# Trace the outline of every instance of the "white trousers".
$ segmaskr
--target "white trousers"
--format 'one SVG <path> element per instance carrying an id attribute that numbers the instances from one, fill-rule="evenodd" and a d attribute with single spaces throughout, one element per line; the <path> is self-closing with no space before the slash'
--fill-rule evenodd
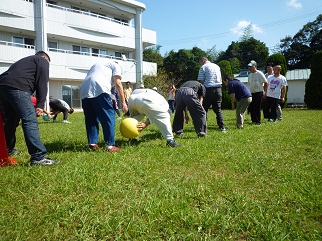
<path id="1" fill-rule="evenodd" d="M 128 102 L 128 107 L 132 117 L 140 121 L 144 118 L 144 115 L 148 117 L 151 123 L 155 124 L 164 138 L 168 141 L 173 140 L 173 136 L 171 124 L 170 115 L 168 112 L 169 107 L 168 103 L 165 98 L 153 90 L 147 89 L 137 89 L 132 92 Z"/>

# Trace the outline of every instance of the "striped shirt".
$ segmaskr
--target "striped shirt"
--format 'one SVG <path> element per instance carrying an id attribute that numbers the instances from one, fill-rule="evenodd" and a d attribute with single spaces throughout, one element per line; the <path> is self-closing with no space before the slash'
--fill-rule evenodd
<path id="1" fill-rule="evenodd" d="M 220 68 L 217 64 L 211 63 L 210 61 L 206 61 L 204 65 L 200 68 L 198 75 L 198 80 L 200 81 L 204 81 L 204 85 L 206 88 L 213 87 L 221 87 L 222 85 L 222 80 Z"/>

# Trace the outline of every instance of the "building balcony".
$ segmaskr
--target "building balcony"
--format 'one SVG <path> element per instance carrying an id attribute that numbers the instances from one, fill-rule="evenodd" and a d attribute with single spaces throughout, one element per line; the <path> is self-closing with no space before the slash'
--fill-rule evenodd
<path id="1" fill-rule="evenodd" d="M 47 52 L 51 58 L 50 69 L 50 79 L 59 80 L 82 81 L 90 68 L 94 63 L 108 59 L 116 61 L 120 64 L 123 70 L 123 76 L 122 81 L 129 81 L 134 83 L 136 79 L 136 61 L 133 59 L 127 59 L 109 55 L 100 55 L 60 49 L 48 49 Z M 3 72 L 7 70 L 11 64 L 24 57 L 35 54 L 35 46 L 32 45 L 18 44 L 10 42 L 0 41 L 0 52 L 2 53 L 0 57 L 0 71 Z M 143 62 L 143 75 L 156 75 L 157 71 L 157 63 Z"/>

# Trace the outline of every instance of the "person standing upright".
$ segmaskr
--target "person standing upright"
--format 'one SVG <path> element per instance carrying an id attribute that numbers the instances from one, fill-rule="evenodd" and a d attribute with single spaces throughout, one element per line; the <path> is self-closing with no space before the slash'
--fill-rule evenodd
<path id="1" fill-rule="evenodd" d="M 206 94 L 203 102 L 203 106 L 207 114 L 209 109 L 212 105 L 213 110 L 216 114 L 217 124 L 222 132 L 225 134 L 226 130 L 224 122 L 224 119 L 221 108 L 222 98 L 222 78 L 220 68 L 217 64 L 212 63 L 205 57 L 201 57 L 198 62 L 202 65 L 199 71 L 198 76 L 198 81 L 205 86 L 206 90 Z"/>
<path id="2" fill-rule="evenodd" d="M 247 66 L 251 73 L 248 76 L 248 83 L 250 91 L 252 95 L 252 101 L 249 106 L 249 110 L 251 114 L 251 119 L 253 124 L 256 125 L 261 125 L 261 104 L 263 96 L 263 91 L 266 92 L 267 90 L 267 81 L 264 74 L 261 71 L 257 70 L 257 65 L 256 61 L 252 60 Z"/>
<path id="3" fill-rule="evenodd" d="M 174 85 L 172 84 L 171 83 L 168 89 L 167 88 L 168 99 L 169 109 L 171 110 L 171 114 L 173 114 L 175 109 L 175 101 L 176 89 Z"/>
<path id="4" fill-rule="evenodd" d="M 274 65 L 273 63 L 268 63 L 266 66 L 266 70 L 267 72 L 265 74 L 266 79 L 268 79 L 269 76 L 274 74 L 274 73 L 273 69 Z M 280 104 L 278 104 L 277 111 L 277 118 L 278 120 L 282 120 L 282 109 Z M 268 116 L 266 112 L 265 112 L 267 109 L 264 104 L 263 107 L 264 118 L 268 118 Z M 263 101 L 266 103 L 266 100 Z"/>
<path id="5" fill-rule="evenodd" d="M 60 162 L 46 157 L 47 151 L 40 138 L 40 133 L 38 127 L 38 122 L 37 117 L 41 116 L 44 112 L 44 106 L 48 92 L 49 68 L 50 57 L 43 51 L 39 51 L 34 55 L 23 58 L 11 65 L 7 71 L 0 75 L 0 101 L 3 107 L 4 119 L 4 125 L 6 141 L 9 156 L 18 152 L 15 148 L 16 140 L 16 129 L 19 124 L 20 118 L 22 122 L 22 127 L 26 144 L 30 155 L 30 165 L 51 165 Z M 36 106 L 32 104 L 31 95 L 36 91 Z"/>
<path id="6" fill-rule="evenodd" d="M 285 77 L 284 76 L 280 74 L 282 67 L 279 65 L 277 65 L 273 67 L 274 73 L 274 75 L 270 75 L 267 80 L 268 82 L 268 87 L 264 97 L 265 98 L 267 102 L 267 107 L 266 105 L 268 116 L 268 121 L 271 122 L 275 122 L 277 118 L 277 116 L 278 104 L 279 100 L 283 103 L 285 100 L 287 82 Z"/>
<path id="7" fill-rule="evenodd" d="M 122 109 L 125 114 L 128 110 L 128 108 L 124 97 L 122 84 L 121 82 L 122 70 L 118 63 L 108 60 L 104 60 L 93 65 L 88 72 L 80 87 L 80 95 L 82 102 L 82 107 L 84 112 L 86 129 L 88 144 L 88 148 L 93 149 L 98 149 L 99 123 L 101 123 L 103 131 L 104 140 L 106 148 L 109 152 L 116 152 L 121 149 L 115 145 L 115 113 L 111 97 L 111 90 L 114 85 L 119 95 L 119 97 L 122 103 Z"/>
<path id="8" fill-rule="evenodd" d="M 132 93 L 131 83 L 128 81 L 126 82 L 126 86 L 124 90 L 124 97 L 127 105 L 128 105 L 128 101 L 130 96 Z M 130 112 L 129 111 L 125 113 L 125 116 L 130 116 Z"/>

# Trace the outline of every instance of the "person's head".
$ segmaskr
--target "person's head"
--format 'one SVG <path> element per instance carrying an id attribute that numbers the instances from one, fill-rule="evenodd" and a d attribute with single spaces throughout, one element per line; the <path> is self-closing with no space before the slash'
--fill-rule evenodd
<path id="1" fill-rule="evenodd" d="M 235 76 L 225 76 L 227 77 L 223 78 L 223 83 L 227 86 L 228 86 L 230 81 L 236 80 L 238 80 L 233 77 Z"/>
<path id="2" fill-rule="evenodd" d="M 275 74 L 279 75 L 282 69 L 281 65 L 275 65 L 273 68 L 274 74 Z"/>
<path id="3" fill-rule="evenodd" d="M 140 88 L 143 89 L 144 87 L 145 89 L 144 84 L 140 84 Z"/>
<path id="4" fill-rule="evenodd" d="M 74 113 L 74 109 L 72 108 L 70 108 L 68 112 L 70 113 L 68 114 L 70 114 Z"/>
<path id="5" fill-rule="evenodd" d="M 247 66 L 249 70 L 253 73 L 256 72 L 257 66 L 257 65 L 256 61 L 252 60 L 251 60 Z"/>
<path id="6" fill-rule="evenodd" d="M 199 58 L 199 62 L 202 66 L 203 65 L 209 60 L 205 57 L 201 57 Z"/>
<path id="7" fill-rule="evenodd" d="M 266 66 L 267 73 L 272 74 L 273 73 L 273 69 L 274 65 L 273 63 L 268 63 Z"/>
<path id="8" fill-rule="evenodd" d="M 128 80 L 126 83 L 126 87 L 128 88 L 132 85 L 131 84 Z"/>
<path id="9" fill-rule="evenodd" d="M 153 90 L 156 91 L 157 91 L 157 87 L 153 87 Z"/>
<path id="10" fill-rule="evenodd" d="M 35 55 L 37 55 L 42 57 L 48 61 L 50 64 L 50 60 L 51 61 L 49 56 L 46 52 L 42 51 L 38 51 Z"/>

